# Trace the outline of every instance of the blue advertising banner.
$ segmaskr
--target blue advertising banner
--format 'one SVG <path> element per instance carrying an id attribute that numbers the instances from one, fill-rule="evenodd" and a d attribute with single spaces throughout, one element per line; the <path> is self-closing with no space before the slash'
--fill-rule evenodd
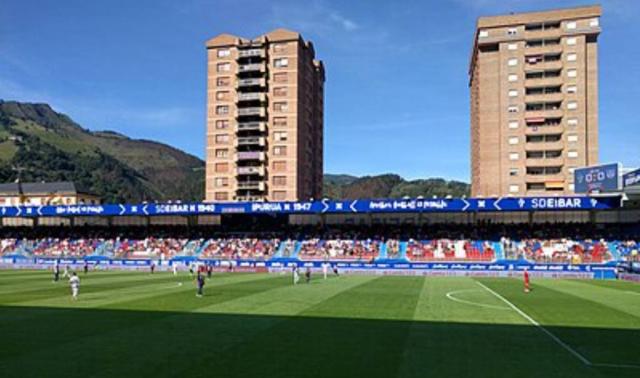
<path id="1" fill-rule="evenodd" d="M 640 169 L 638 169 L 627 173 L 623 175 L 623 187 L 625 188 L 633 186 L 637 186 L 640 185 Z"/>
<path id="2" fill-rule="evenodd" d="M 599 192 L 599 193 L 616 191 L 620 190 L 620 169 L 619 164 L 615 163 L 613 164 L 609 164 L 597 166 L 581 168 L 576 169 L 574 173 L 574 177 L 575 193 L 583 194 L 588 193 Z"/>
<path id="3" fill-rule="evenodd" d="M 312 214 L 335 213 L 415 213 L 438 212 L 487 212 L 532 211 L 595 210 L 606 210 L 619 208 L 621 204 L 621 196 L 597 197 L 570 197 L 527 197 L 452 199 L 397 199 L 334 201 L 327 200 L 303 202 L 244 202 L 232 203 L 136 204 L 77 205 L 57 206 L 8 206 L 0 207 L 0 217 L 103 216 L 144 216 L 191 215 L 258 214 Z"/>

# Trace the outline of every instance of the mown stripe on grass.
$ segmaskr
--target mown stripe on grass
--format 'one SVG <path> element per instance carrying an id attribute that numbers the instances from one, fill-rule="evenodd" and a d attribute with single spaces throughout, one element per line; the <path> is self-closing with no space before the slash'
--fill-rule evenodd
<path id="1" fill-rule="evenodd" d="M 630 339 L 640 339 L 640 320 L 633 316 L 600 303 L 554 289 L 554 285 L 561 287 L 563 282 L 550 280 L 543 286 L 541 281 L 534 282 L 533 291 L 527 294 L 523 292 L 521 280 L 481 279 L 483 283 L 504 297 L 547 329 L 565 343 L 594 363 L 628 364 L 633 365 L 639 364 L 637 352 L 618 347 L 623 345 Z"/>
<path id="2" fill-rule="evenodd" d="M 590 281 L 579 280 L 545 281 L 544 280 L 536 284 L 547 288 L 587 300 L 614 309 L 619 312 L 623 312 L 639 320 L 635 324 L 640 325 L 640 299 L 631 297 L 626 291 L 619 288 L 610 287 L 590 284 Z"/>

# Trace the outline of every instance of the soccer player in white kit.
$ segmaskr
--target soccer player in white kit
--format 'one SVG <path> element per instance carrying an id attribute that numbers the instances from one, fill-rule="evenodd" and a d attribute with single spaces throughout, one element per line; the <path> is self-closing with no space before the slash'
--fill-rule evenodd
<path id="1" fill-rule="evenodd" d="M 299 274 L 297 266 L 294 266 L 293 269 L 293 281 L 294 285 L 298 283 L 299 281 Z"/>
<path id="2" fill-rule="evenodd" d="M 175 261 L 172 266 L 173 270 L 173 275 L 176 276 L 177 274 L 177 264 Z"/>
<path id="3" fill-rule="evenodd" d="M 327 278 L 328 272 L 328 268 L 329 264 L 326 262 L 325 261 L 322 265 L 322 269 L 324 278 L 325 281 Z"/>
<path id="4" fill-rule="evenodd" d="M 79 289 L 80 280 L 76 273 L 74 272 L 73 272 L 69 280 L 70 285 L 72 294 L 72 298 L 73 300 L 77 300 Z"/>

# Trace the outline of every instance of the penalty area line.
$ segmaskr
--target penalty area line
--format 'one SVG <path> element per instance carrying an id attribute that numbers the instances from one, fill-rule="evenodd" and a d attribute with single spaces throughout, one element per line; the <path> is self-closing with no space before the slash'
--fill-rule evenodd
<path id="1" fill-rule="evenodd" d="M 502 301 L 515 311 L 525 319 L 544 333 L 559 345 L 569 352 L 579 360 L 586 366 L 601 367 L 624 368 L 640 369 L 639 365 L 618 364 L 602 363 L 596 363 L 592 362 L 584 356 L 560 339 L 555 335 L 540 324 L 534 319 L 516 306 L 501 295 L 480 282 L 476 281 L 477 284 Z"/>

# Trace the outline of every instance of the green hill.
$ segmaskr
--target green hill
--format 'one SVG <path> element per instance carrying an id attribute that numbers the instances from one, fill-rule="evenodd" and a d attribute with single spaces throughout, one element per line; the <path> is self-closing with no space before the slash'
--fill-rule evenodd
<path id="1" fill-rule="evenodd" d="M 346 175 L 334 175 L 328 174 L 324 176 L 324 193 L 327 198 L 338 199 L 377 198 L 399 198 L 407 196 L 414 198 L 419 196 L 428 197 L 436 196 L 443 197 L 450 195 L 454 197 L 468 196 L 470 191 L 469 184 L 457 181 L 449 181 L 439 178 L 411 180 L 406 180 L 398 175 L 392 174 L 359 177 Z"/>
<path id="2" fill-rule="evenodd" d="M 204 162 L 198 158 L 167 145 L 151 141 L 131 139 L 123 135 L 110 131 L 93 132 L 83 128 L 65 115 L 55 112 L 48 104 L 34 104 L 0 100 L 0 182 L 10 182 L 17 178 L 19 169 L 22 181 L 49 181 L 66 180 L 73 181 L 81 188 L 100 195 L 106 202 L 116 202 L 154 200 L 202 200 L 204 187 Z"/>

